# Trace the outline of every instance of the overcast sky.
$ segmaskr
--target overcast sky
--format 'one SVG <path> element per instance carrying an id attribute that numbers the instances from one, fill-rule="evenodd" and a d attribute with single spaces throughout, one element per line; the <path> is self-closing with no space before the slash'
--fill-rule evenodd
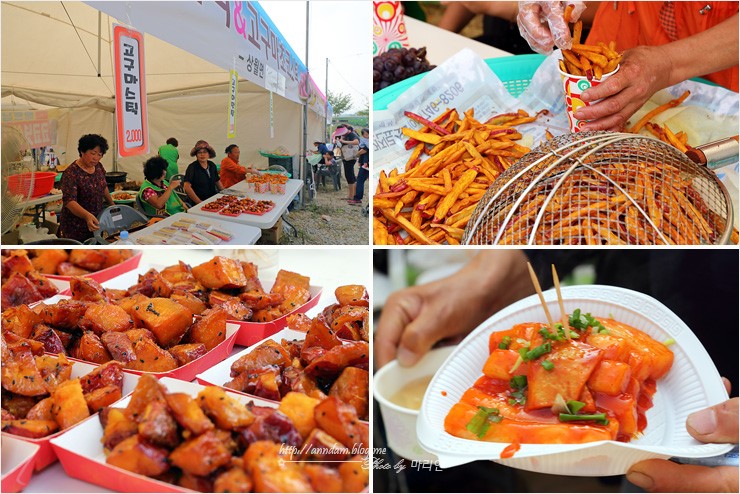
<path id="1" fill-rule="evenodd" d="M 330 92 L 350 94 L 353 104 L 350 113 L 367 108 L 372 88 L 372 3 L 365 1 L 333 1 L 311 0 L 309 4 L 309 52 L 308 69 L 321 91 L 325 92 L 326 58 L 329 58 L 328 80 Z M 260 4 L 297 54 L 305 64 L 306 54 L 306 1 L 291 1 L 261 0 Z"/>

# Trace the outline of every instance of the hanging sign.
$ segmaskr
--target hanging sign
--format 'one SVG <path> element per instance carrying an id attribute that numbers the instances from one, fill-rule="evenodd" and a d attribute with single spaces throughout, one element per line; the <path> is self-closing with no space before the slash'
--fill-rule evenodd
<path id="1" fill-rule="evenodd" d="M 234 70 L 230 70 L 230 92 L 229 107 L 227 131 L 227 138 L 233 138 L 236 136 L 235 127 L 237 105 L 238 83 L 238 73 Z"/>
<path id="2" fill-rule="evenodd" d="M 274 138 L 274 125 L 273 104 L 273 93 L 272 90 L 269 94 L 269 103 L 270 109 L 269 113 L 270 117 L 269 116 L 270 124 L 270 138 Z"/>
<path id="3" fill-rule="evenodd" d="M 149 145 L 144 66 L 144 50 L 143 35 L 139 32 L 120 25 L 114 25 L 113 29 L 114 39 L 114 62 L 116 111 L 118 152 L 121 157 L 133 156 L 148 153 Z"/>

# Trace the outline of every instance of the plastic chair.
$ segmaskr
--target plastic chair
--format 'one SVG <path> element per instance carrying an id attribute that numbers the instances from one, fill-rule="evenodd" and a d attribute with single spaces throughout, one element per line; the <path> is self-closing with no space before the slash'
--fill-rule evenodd
<path id="1" fill-rule="evenodd" d="M 149 220 L 146 215 L 129 206 L 123 205 L 115 205 L 108 207 L 102 211 L 98 217 L 100 228 L 94 232 L 94 244 L 105 245 L 112 243 L 106 239 L 110 238 L 124 230 L 130 231 L 134 228 L 146 225 Z M 101 235 L 105 232 L 105 236 Z"/>
<path id="2" fill-rule="evenodd" d="M 341 189 L 341 170 L 338 162 L 335 160 L 332 165 L 318 164 L 317 173 L 317 182 L 319 177 L 320 178 L 322 185 L 326 186 L 326 177 L 329 177 L 332 181 L 335 191 Z"/>

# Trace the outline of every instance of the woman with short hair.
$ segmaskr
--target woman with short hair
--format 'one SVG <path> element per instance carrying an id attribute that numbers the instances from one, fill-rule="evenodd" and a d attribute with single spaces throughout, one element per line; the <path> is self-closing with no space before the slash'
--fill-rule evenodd
<path id="1" fill-rule="evenodd" d="M 141 205 L 148 216 L 167 215 L 173 215 L 179 212 L 185 211 L 185 207 L 175 191 L 180 184 L 180 180 L 173 180 L 169 183 L 165 178 L 168 168 L 168 162 L 162 157 L 157 156 L 148 159 L 144 164 L 144 173 L 145 179 L 138 193 Z"/>

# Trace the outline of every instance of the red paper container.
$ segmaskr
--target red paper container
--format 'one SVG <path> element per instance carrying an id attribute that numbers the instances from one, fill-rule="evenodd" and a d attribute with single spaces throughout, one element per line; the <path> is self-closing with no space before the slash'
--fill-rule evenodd
<path id="1" fill-rule="evenodd" d="M 310 286 L 309 291 L 311 296 L 309 301 L 295 309 L 291 312 L 277 319 L 267 322 L 252 322 L 228 321 L 234 324 L 239 328 L 235 343 L 242 346 L 250 346 L 273 335 L 287 326 L 287 317 L 293 314 L 304 313 L 311 309 L 317 305 L 321 296 L 322 288 L 317 286 Z M 264 283 L 265 291 L 271 289 Z"/>
<path id="2" fill-rule="evenodd" d="M 121 263 L 102 270 L 85 275 L 85 277 L 90 278 L 100 283 L 107 281 L 115 277 L 135 269 L 139 266 L 142 257 L 143 251 L 135 251 L 135 253 L 132 257 Z M 57 280 L 63 280 L 69 282 L 72 276 L 50 275 L 45 275 L 50 278 Z"/>
<path id="3" fill-rule="evenodd" d="M 24 441 L 40 447 L 34 459 L 34 466 L 36 471 L 42 470 L 56 461 L 57 456 L 50 444 L 51 440 L 67 431 L 60 431 L 56 433 L 39 439 L 33 439 L 2 432 L 2 441 L 3 443 L 10 438 Z M 98 364 L 91 364 L 75 360 L 70 358 L 73 364 L 71 378 L 80 377 L 90 372 L 98 366 Z M 130 393 L 135 387 L 139 377 L 126 371 L 124 373 L 122 396 L 124 396 Z M 97 412 L 71 428 L 77 427 L 79 425 L 92 420 L 98 423 Z M 4 484 L 3 491 L 5 491 Z"/>
<path id="4" fill-rule="evenodd" d="M 184 488 L 130 472 L 107 464 L 101 441 L 103 429 L 99 421 L 86 421 L 56 437 L 52 442 L 53 447 L 60 460 L 65 471 L 69 476 L 116 491 L 125 492 L 193 492 Z M 200 385 L 168 378 L 164 378 L 159 380 L 169 392 L 181 392 L 189 394 L 194 397 L 204 388 Z M 276 407 L 276 403 L 247 397 L 236 393 L 228 393 L 244 404 L 253 401 L 260 406 Z M 125 407 L 128 403 L 130 397 L 124 397 L 112 406 Z"/>
<path id="5" fill-rule="evenodd" d="M 35 458 L 40 448 L 39 446 L 16 438 L 9 435 L 4 435 L 2 439 L 2 460 L 1 464 L 2 468 L 2 492 L 7 492 L 14 493 L 22 491 L 27 484 L 32 476 Z"/>

